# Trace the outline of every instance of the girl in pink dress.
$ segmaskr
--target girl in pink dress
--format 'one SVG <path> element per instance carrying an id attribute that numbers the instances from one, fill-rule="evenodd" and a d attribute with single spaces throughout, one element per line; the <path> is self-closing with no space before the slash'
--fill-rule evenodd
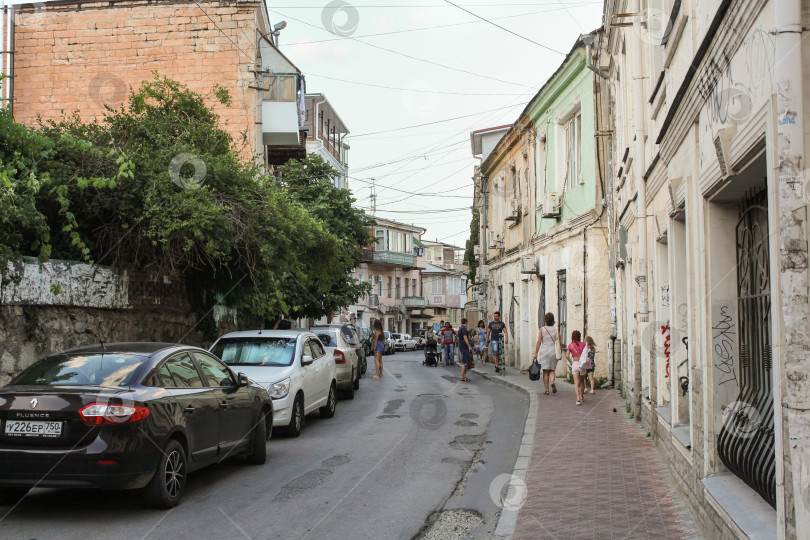
<path id="1" fill-rule="evenodd" d="M 566 354 L 573 373 L 576 395 L 577 399 L 576 404 L 580 406 L 584 398 L 586 375 L 586 371 L 581 364 L 580 358 L 586 345 L 581 339 L 581 334 L 578 330 L 574 330 L 571 337 L 571 341 L 566 350 Z"/>

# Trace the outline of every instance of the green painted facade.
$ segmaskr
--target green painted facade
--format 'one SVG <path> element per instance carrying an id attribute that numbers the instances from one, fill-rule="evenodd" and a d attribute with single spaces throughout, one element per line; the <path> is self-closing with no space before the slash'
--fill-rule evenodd
<path id="1" fill-rule="evenodd" d="M 543 218 L 541 212 L 537 211 L 537 235 L 566 221 L 594 209 L 596 194 L 597 176 L 594 97 L 594 73 L 585 66 L 584 46 L 574 50 L 529 105 L 526 111 L 538 134 L 536 201 L 543 203 L 543 193 L 554 191 L 562 194 L 560 218 Z M 564 123 L 578 107 L 581 111 L 581 183 L 568 190 L 564 189 L 565 179 L 565 140 Z M 546 151 L 542 149 L 541 135 L 546 134 Z"/>

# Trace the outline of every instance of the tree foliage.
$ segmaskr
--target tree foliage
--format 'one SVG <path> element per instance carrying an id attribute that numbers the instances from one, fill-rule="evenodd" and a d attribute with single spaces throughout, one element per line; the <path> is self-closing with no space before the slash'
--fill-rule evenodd
<path id="1" fill-rule="evenodd" d="M 305 180 L 297 173 L 311 166 L 317 169 L 316 178 L 328 178 L 328 168 L 311 160 L 289 166 L 284 183 L 263 175 L 256 163 L 241 160 L 229 134 L 219 126 L 219 118 L 206 106 L 205 99 L 179 83 L 156 76 L 131 93 L 126 105 L 93 122 L 83 122 L 76 116 L 30 129 L 15 123 L 7 111 L 0 112 L 0 266 L 20 255 L 77 260 L 174 275 L 186 275 L 201 308 L 217 300 L 269 319 L 283 313 L 319 316 L 363 291 L 346 276 L 357 260 L 358 247 L 367 243 L 358 227 L 363 214 L 351 208 L 350 194 L 329 188 L 320 180 Z M 208 97 L 227 105 L 231 97 L 219 86 Z M 317 303 L 292 286 L 299 283 L 303 290 L 315 285 Z"/>
<path id="2" fill-rule="evenodd" d="M 479 212 L 475 208 L 472 212 L 472 217 L 470 225 L 470 234 L 465 247 L 464 264 L 468 265 L 469 269 L 468 274 L 468 279 L 471 284 L 476 282 L 477 269 L 479 264 L 475 256 L 474 247 L 479 244 Z"/>

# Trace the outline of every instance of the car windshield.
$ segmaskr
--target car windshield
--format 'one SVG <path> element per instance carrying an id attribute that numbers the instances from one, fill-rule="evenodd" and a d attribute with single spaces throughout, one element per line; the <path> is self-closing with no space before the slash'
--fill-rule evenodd
<path id="1" fill-rule="evenodd" d="M 385 338 L 390 338 L 391 336 L 389 331 L 384 331 L 384 334 Z"/>
<path id="2" fill-rule="evenodd" d="M 354 346 L 359 346 L 359 338 L 357 333 L 355 329 L 349 325 L 345 325 L 340 328 L 343 334 L 347 341 Z"/>
<path id="3" fill-rule="evenodd" d="M 399 339 L 403 336 L 400 334 L 396 333 L 391 336 L 395 339 Z"/>
<path id="4" fill-rule="evenodd" d="M 9 384 L 16 385 L 113 386 L 127 386 L 131 384 L 138 369 L 148 357 L 141 355 L 121 353 L 112 354 L 60 354 L 44 358 L 26 370 Z"/>
<path id="5" fill-rule="evenodd" d="M 266 337 L 268 338 L 253 337 L 251 338 L 229 338 L 219 340 L 211 351 L 215 355 L 228 365 L 237 366 L 243 365 L 264 366 L 291 366 L 294 356 L 296 338 Z"/>

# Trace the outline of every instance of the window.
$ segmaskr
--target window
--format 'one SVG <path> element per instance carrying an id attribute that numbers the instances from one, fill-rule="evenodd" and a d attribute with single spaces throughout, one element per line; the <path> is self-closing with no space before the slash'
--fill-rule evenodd
<path id="1" fill-rule="evenodd" d="M 203 384 L 198 371 L 196 367 L 187 353 L 183 353 L 168 360 L 165 365 L 167 366 L 177 388 L 202 388 Z"/>
<path id="2" fill-rule="evenodd" d="M 312 339 L 310 343 L 312 354 L 313 352 L 313 358 L 321 358 L 326 354 L 324 349 L 321 343 Z"/>
<path id="3" fill-rule="evenodd" d="M 388 285 L 387 296 L 388 298 L 392 298 L 392 277 L 390 276 L 389 275 L 387 281 Z"/>
<path id="4" fill-rule="evenodd" d="M 383 277 L 381 276 L 377 276 L 378 292 L 378 296 L 381 297 L 383 296 Z"/>
<path id="5" fill-rule="evenodd" d="M 165 363 L 156 371 L 156 378 L 153 384 L 158 387 L 171 388 L 175 386 L 172 376 L 170 372 L 166 363 Z"/>
<path id="6" fill-rule="evenodd" d="M 419 296 L 419 294 L 417 290 L 417 281 L 416 279 L 412 279 L 411 281 L 412 285 L 412 291 L 414 296 Z"/>
<path id="7" fill-rule="evenodd" d="M 401 278 L 397 276 L 396 281 L 396 288 L 395 290 L 396 298 L 399 299 L 401 298 Z"/>
<path id="8" fill-rule="evenodd" d="M 443 294 L 443 287 L 442 278 L 439 276 L 434 276 L 431 278 L 432 286 L 431 290 L 433 294 Z"/>
<path id="9" fill-rule="evenodd" d="M 292 364 L 297 338 L 255 337 L 220 339 L 211 352 L 228 365 L 239 366 L 245 365 L 250 366 L 288 366 Z"/>
<path id="10" fill-rule="evenodd" d="M 208 382 L 206 386 L 215 387 L 230 387 L 237 386 L 229 370 L 218 361 L 205 354 L 196 352 L 194 354 Z"/>
<path id="11" fill-rule="evenodd" d="M 375 247 L 379 250 L 383 250 L 383 251 L 387 249 L 386 238 L 386 231 L 382 229 L 377 229 L 375 232 L 376 242 L 377 246 Z"/>
<path id="12" fill-rule="evenodd" d="M 567 345 L 567 282 L 566 271 L 560 271 L 558 274 L 558 320 L 561 345 Z"/>
<path id="13" fill-rule="evenodd" d="M 405 287 L 404 293 L 404 297 L 409 297 L 410 295 L 409 284 L 410 286 L 409 280 L 410 279 L 406 278 L 404 280 L 404 289 Z"/>
<path id="14" fill-rule="evenodd" d="M 581 112 L 578 111 L 575 115 L 564 127 L 565 147 L 565 188 L 568 189 L 574 188 L 582 182 L 581 173 Z"/>
<path id="15" fill-rule="evenodd" d="M 364 274 L 360 273 L 359 276 L 359 280 L 360 282 L 364 282 Z"/>
<path id="16" fill-rule="evenodd" d="M 97 385 L 106 386 L 127 386 L 133 382 L 134 375 L 138 373 L 144 361 L 144 356 L 122 353 L 114 354 L 84 353 L 73 353 L 56 355 L 48 357 L 30 367 L 17 377 L 11 384 L 18 385 L 48 385 L 71 386 Z"/>
<path id="17" fill-rule="evenodd" d="M 267 88 L 264 95 L 264 99 L 268 101 L 296 101 L 297 75 L 287 75 L 279 74 L 277 75 L 265 75 L 265 84 Z"/>

